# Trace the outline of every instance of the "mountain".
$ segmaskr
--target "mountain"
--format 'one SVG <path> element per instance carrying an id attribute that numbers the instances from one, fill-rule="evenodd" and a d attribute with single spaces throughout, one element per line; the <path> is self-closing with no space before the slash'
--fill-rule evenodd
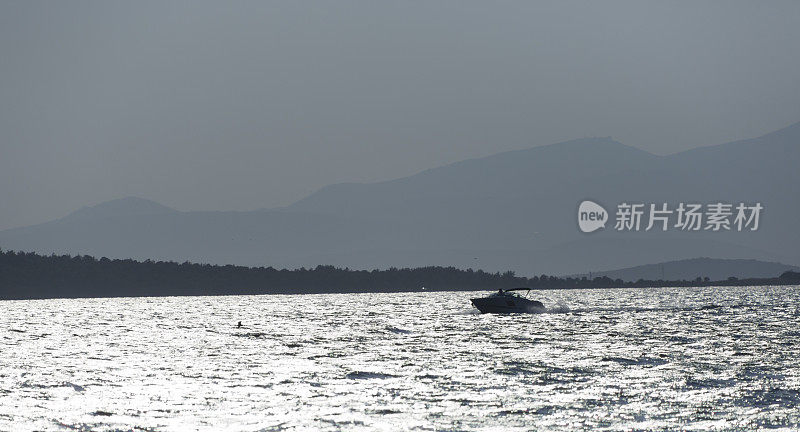
<path id="1" fill-rule="evenodd" d="M 131 216 L 144 216 L 162 214 L 176 213 L 177 211 L 154 201 L 136 197 L 126 197 L 105 202 L 94 206 L 82 208 L 73 212 L 61 219 L 61 221 L 78 221 L 95 220 L 107 218 L 114 218 L 122 215 Z"/>
<path id="2" fill-rule="evenodd" d="M 800 122 L 759 138 L 700 148 L 667 156 L 657 156 L 607 138 L 585 138 L 458 162 L 395 180 L 365 184 L 348 183 L 328 186 L 285 208 L 244 212 L 180 212 L 146 200 L 128 198 L 85 208 L 54 222 L 0 232 L 0 248 L 48 253 L 74 253 L 123 258 L 172 260 L 261 266 L 294 267 L 330 264 L 355 268 L 376 268 L 436 265 L 479 268 L 494 271 L 513 270 L 521 274 L 571 274 L 703 256 L 800 264 L 800 229 L 795 222 L 800 206 L 796 191 L 800 185 Z M 684 232 L 676 229 L 630 232 L 613 230 L 614 220 L 597 233 L 583 234 L 577 227 L 577 205 L 586 198 L 602 204 L 613 218 L 618 203 L 698 203 L 761 203 L 764 208 L 758 231 Z"/>
<path id="3" fill-rule="evenodd" d="M 655 168 L 658 157 L 638 149 L 621 144 L 609 138 L 590 138 L 499 154 L 479 159 L 468 160 L 429 170 L 406 178 L 371 184 L 342 184 L 330 186 L 290 206 L 287 210 L 390 222 L 394 228 L 413 233 L 413 243 L 405 246 L 439 248 L 446 243 L 449 247 L 484 249 L 525 249 L 551 246 L 564 241 L 564 233 L 577 234 L 573 214 L 578 201 L 586 191 L 586 187 L 599 179 L 615 177 L 615 173 L 642 172 Z"/>
<path id="4" fill-rule="evenodd" d="M 691 259 L 644 265 L 609 271 L 594 272 L 590 274 L 580 274 L 575 276 L 607 277 L 614 279 L 621 279 L 625 281 L 650 280 L 693 280 L 699 277 L 707 277 L 711 280 L 724 280 L 730 277 L 735 277 L 740 279 L 757 278 L 770 278 L 777 277 L 787 271 L 799 271 L 800 267 L 773 262 L 767 262 L 749 259 L 730 259 L 695 258 Z"/>
<path id="5" fill-rule="evenodd" d="M 206 263 L 239 264 L 254 266 L 295 267 L 306 264 L 296 261 L 308 251 L 323 252 L 347 250 L 348 244 L 358 240 L 365 232 L 373 238 L 369 225 L 327 216 L 298 212 L 273 211 L 265 212 L 185 212 L 171 211 L 148 213 L 107 212 L 108 207 L 100 205 L 52 222 L 0 232 L 0 246 L 5 249 L 32 251 L 44 253 L 68 253 L 121 258 L 186 261 Z M 95 207 L 104 210 L 95 213 Z"/>

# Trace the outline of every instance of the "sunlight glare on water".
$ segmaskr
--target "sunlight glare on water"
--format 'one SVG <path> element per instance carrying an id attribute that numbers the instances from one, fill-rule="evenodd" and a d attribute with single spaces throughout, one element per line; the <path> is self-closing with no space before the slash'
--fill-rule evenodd
<path id="1" fill-rule="evenodd" d="M 675 430 L 798 430 L 800 423 L 800 289 L 794 287 L 535 290 L 530 297 L 542 300 L 549 312 L 529 315 L 481 315 L 471 308 L 469 298 L 484 293 L 448 292 L 274 296 L 190 297 L 3 301 L 0 325 L 0 430 L 229 430 L 233 431 L 326 430 Z"/>

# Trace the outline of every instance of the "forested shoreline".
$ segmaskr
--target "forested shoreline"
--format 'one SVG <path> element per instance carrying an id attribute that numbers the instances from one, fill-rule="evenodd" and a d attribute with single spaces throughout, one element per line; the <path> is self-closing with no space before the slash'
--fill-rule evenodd
<path id="1" fill-rule="evenodd" d="M 44 255 L 28 252 L 0 251 L 0 299 L 24 299 L 212 295 L 299 294 L 335 293 L 493 290 L 518 287 L 537 289 L 611 288 L 681 286 L 787 285 L 800 283 L 800 272 L 786 272 L 774 278 L 760 279 L 731 279 L 716 281 L 700 278 L 690 281 L 641 280 L 631 283 L 604 277 L 590 279 L 542 275 L 529 278 L 518 276 L 511 272 L 491 273 L 478 270 L 447 267 L 392 268 L 383 270 L 354 270 L 321 265 L 313 268 L 287 269 L 202 264 L 183 262 L 97 258 L 84 255 Z"/>

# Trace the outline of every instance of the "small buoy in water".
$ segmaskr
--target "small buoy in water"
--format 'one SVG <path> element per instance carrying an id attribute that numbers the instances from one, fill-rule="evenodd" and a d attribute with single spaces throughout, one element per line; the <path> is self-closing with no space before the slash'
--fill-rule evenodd
<path id="1" fill-rule="evenodd" d="M 241 328 L 242 327 L 242 323 L 240 320 L 237 325 L 237 328 Z"/>

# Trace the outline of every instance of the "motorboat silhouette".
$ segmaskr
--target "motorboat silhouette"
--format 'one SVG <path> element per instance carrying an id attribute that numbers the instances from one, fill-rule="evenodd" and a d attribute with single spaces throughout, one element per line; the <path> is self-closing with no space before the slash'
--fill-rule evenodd
<path id="1" fill-rule="evenodd" d="M 545 310 L 544 306 L 541 302 L 527 298 L 530 292 L 531 288 L 520 287 L 505 290 L 501 289 L 494 293 L 486 297 L 471 299 L 472 304 L 482 313 L 539 313 Z M 525 292 L 525 295 L 520 295 L 520 292 Z"/>

